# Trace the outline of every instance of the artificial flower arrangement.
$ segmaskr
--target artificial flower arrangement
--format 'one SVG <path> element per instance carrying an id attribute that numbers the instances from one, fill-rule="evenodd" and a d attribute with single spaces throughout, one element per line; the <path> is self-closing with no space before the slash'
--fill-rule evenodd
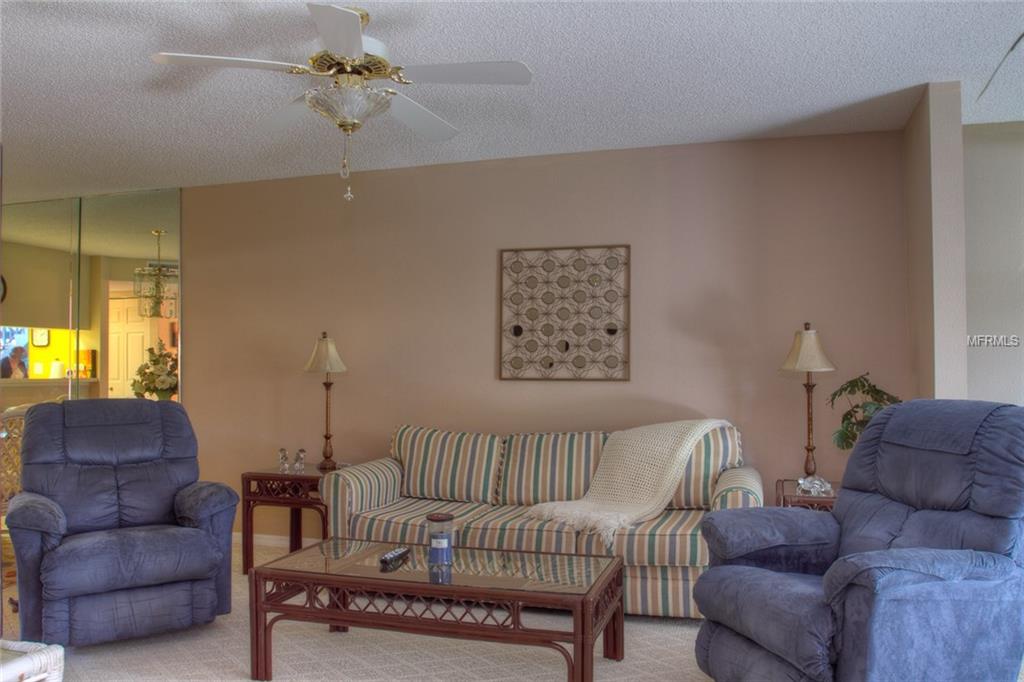
<path id="1" fill-rule="evenodd" d="M 137 378 L 132 381 L 132 390 L 136 397 L 142 398 L 149 394 L 156 395 L 159 400 L 168 400 L 178 392 L 178 361 L 176 355 L 167 350 L 162 340 L 158 339 L 156 350 L 152 347 L 146 349 L 149 357 L 147 362 L 139 366 L 136 374 Z"/>

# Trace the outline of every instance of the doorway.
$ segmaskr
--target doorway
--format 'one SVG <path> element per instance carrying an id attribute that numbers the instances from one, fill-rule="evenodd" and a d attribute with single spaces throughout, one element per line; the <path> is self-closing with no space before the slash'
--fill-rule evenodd
<path id="1" fill-rule="evenodd" d="M 139 306 L 137 298 L 110 298 L 108 304 L 108 354 L 107 398 L 135 397 L 131 387 L 138 367 L 147 361 L 146 349 L 154 345 L 157 335 L 157 319 L 144 317 L 139 314 Z"/>

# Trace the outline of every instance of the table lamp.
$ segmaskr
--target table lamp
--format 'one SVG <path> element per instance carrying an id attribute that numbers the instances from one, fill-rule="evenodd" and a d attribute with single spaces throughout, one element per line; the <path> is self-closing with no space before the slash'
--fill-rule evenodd
<path id="1" fill-rule="evenodd" d="M 333 339 L 329 338 L 325 331 L 317 340 L 310 358 L 305 367 L 306 372 L 324 373 L 325 377 L 323 384 L 325 391 L 325 423 L 324 444 L 322 454 L 323 459 L 318 465 L 318 469 L 322 472 L 332 471 L 338 468 L 337 463 L 333 460 L 332 435 L 330 431 L 330 393 L 332 385 L 331 374 L 347 372 L 347 368 L 339 356 Z"/>
<path id="2" fill-rule="evenodd" d="M 811 477 L 816 475 L 816 465 L 814 457 L 813 416 L 813 407 L 812 396 L 815 385 L 812 378 L 812 372 L 834 372 L 835 368 L 825 355 L 816 331 L 812 329 L 810 322 L 805 322 L 803 330 L 797 331 L 791 348 L 787 357 L 781 367 L 782 370 L 807 373 L 805 386 L 807 401 L 807 443 L 805 447 L 806 454 L 804 468 L 806 476 Z"/>

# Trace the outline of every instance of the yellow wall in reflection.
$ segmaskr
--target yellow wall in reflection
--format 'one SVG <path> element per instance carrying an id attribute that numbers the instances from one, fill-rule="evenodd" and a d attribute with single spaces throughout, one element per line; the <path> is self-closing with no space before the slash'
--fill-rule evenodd
<path id="1" fill-rule="evenodd" d="M 49 328 L 49 344 L 45 346 L 36 346 L 33 342 L 33 335 L 31 329 L 28 350 L 29 357 L 28 370 L 29 379 L 63 378 L 67 369 L 74 369 L 77 362 L 76 341 L 74 330 Z M 83 330 L 81 342 L 82 351 L 91 346 L 85 337 L 88 330 Z M 61 363 L 62 367 L 54 367 L 55 362 Z"/>

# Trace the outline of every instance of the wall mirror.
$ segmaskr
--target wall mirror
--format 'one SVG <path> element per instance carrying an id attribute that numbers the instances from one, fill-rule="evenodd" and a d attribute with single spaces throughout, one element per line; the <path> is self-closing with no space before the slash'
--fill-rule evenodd
<path id="1" fill-rule="evenodd" d="M 4 204 L 0 230 L 0 269 L 7 287 L 0 314 L 0 409 L 63 397 L 67 399 L 133 397 L 139 390 L 139 368 L 150 363 L 149 349 L 163 350 L 162 369 L 144 373 L 143 392 L 151 399 L 179 399 L 178 362 L 181 343 L 180 312 L 180 194 L 178 188 L 47 201 Z"/>

